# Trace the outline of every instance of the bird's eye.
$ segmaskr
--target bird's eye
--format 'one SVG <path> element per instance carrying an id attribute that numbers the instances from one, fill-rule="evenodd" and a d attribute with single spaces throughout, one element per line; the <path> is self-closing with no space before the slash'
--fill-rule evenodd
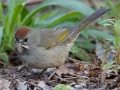
<path id="1" fill-rule="evenodd" d="M 28 40 L 28 38 L 26 38 L 25 37 L 24 42 L 27 42 Z"/>

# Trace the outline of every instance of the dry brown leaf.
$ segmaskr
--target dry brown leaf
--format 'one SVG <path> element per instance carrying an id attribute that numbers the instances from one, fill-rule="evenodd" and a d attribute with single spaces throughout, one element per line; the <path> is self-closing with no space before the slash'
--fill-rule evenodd
<path id="1" fill-rule="evenodd" d="M 56 72 L 57 75 L 60 76 L 62 76 L 60 75 L 64 73 L 65 74 L 69 72 L 68 68 L 65 67 L 65 65 L 61 65 L 57 71 Z"/>

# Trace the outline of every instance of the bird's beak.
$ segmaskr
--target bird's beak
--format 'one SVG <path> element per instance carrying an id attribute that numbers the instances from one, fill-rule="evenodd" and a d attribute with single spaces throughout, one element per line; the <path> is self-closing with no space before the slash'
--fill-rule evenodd
<path id="1" fill-rule="evenodd" d="M 14 46 L 14 48 L 21 47 L 21 43 L 20 43 L 17 41 L 15 41 Z"/>
<path id="2" fill-rule="evenodd" d="M 29 49 L 29 46 L 23 45 L 22 44 L 22 43 L 15 42 L 14 46 L 15 50 L 16 48 L 18 52 L 22 53 L 23 49 L 23 48 L 28 49 Z"/>
<path id="3" fill-rule="evenodd" d="M 21 54 L 22 53 L 22 49 L 23 51 L 21 43 L 15 43 L 14 46 L 14 48 L 18 50 Z"/>

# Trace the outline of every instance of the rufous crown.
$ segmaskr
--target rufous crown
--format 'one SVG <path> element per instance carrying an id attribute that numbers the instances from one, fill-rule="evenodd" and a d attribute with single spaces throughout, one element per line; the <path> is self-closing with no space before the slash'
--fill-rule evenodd
<path id="1" fill-rule="evenodd" d="M 30 32 L 30 28 L 26 26 L 24 26 L 20 27 L 17 31 L 16 30 L 15 37 L 19 38 L 23 38 L 24 37 Z"/>

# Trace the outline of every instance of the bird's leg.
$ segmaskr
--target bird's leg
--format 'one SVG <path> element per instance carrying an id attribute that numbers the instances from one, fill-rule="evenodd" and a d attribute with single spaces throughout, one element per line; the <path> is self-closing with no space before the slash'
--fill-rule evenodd
<path id="1" fill-rule="evenodd" d="M 44 69 L 39 73 L 41 74 L 38 74 L 43 76 L 44 72 L 48 69 Z"/>
<path id="2" fill-rule="evenodd" d="M 36 69 L 32 69 L 32 74 L 30 74 L 37 78 L 41 78 L 44 77 L 44 72 L 48 69 L 44 69 L 41 71 L 40 69 L 40 71 Z"/>
<path id="3" fill-rule="evenodd" d="M 34 69 L 32 69 L 31 72 L 31 74 L 27 75 L 23 75 L 23 77 L 30 78 L 43 78 L 44 76 L 44 71 L 45 73 L 46 69 L 44 69 L 41 71 Z"/>
<path id="4" fill-rule="evenodd" d="M 47 83 L 53 76 L 59 68 L 57 66 L 56 68 L 53 72 L 47 79 L 46 81 L 45 79 L 45 83 Z"/>

